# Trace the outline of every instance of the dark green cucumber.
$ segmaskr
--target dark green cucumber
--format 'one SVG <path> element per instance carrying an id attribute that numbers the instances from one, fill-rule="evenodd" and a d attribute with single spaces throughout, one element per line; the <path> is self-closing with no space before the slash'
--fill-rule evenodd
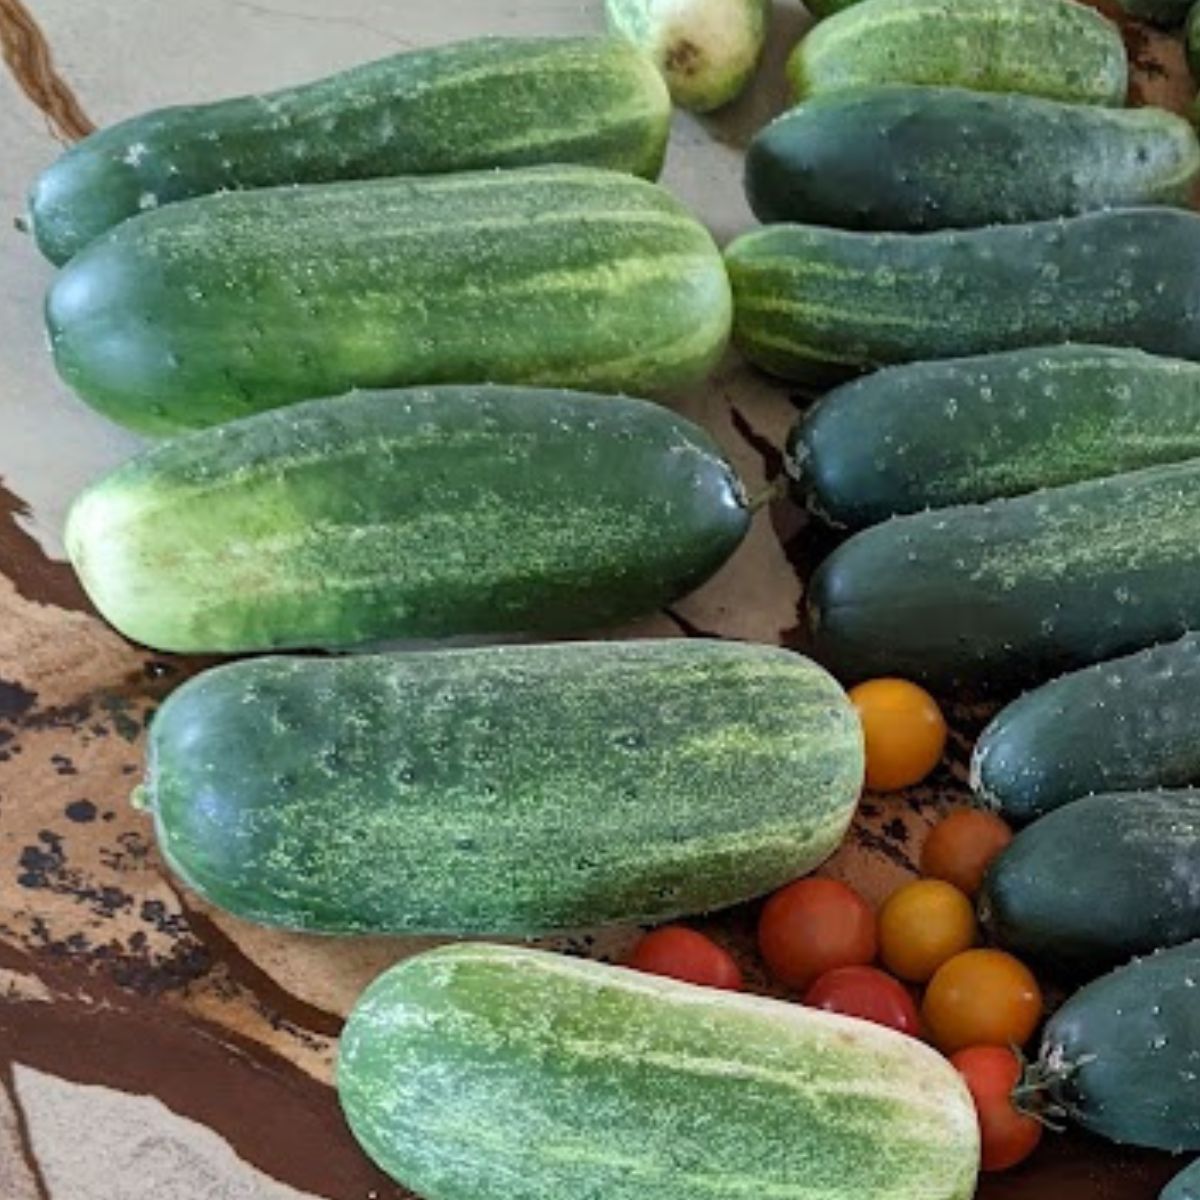
<path id="1" fill-rule="evenodd" d="M 1197 1160 L 1172 1179 L 1160 1195 L 1159 1200 L 1200 1200 L 1200 1160 Z"/>
<path id="2" fill-rule="evenodd" d="M 1080 975 L 1095 974 L 1141 954 L 1200 937 L 1200 791 L 1180 790 L 1105 794 L 1076 800 L 1040 819 L 1019 834 L 990 866 L 979 900 L 983 925 L 1001 946 L 1052 971 Z"/>
<path id="3" fill-rule="evenodd" d="M 75 502 L 66 529 L 67 552 L 95 605 L 125 636 L 156 648 L 181 652 L 221 652 L 357 644 L 385 639 L 510 632 L 585 630 L 650 612 L 696 586 L 730 555 L 750 520 L 736 476 L 706 432 L 660 406 L 634 399 L 494 386 L 447 387 L 356 394 L 268 412 L 158 445 L 95 483 Z"/>
<path id="4" fill-rule="evenodd" d="M 808 504 L 836 525 L 860 528 L 895 515 L 992 499 L 1200 456 L 1200 364 L 1149 355 L 1136 350 L 1069 344 L 1019 350 L 971 358 L 908 364 L 886 369 L 834 389 L 796 423 L 789 440 L 788 469 Z"/>
<path id="5" fill-rule="evenodd" d="M 1132 16 L 1164 27 L 1175 28 L 1184 23 L 1193 5 L 1193 0 L 1116 0 L 1122 9 Z"/>
<path id="6" fill-rule="evenodd" d="M 1200 1148 L 1200 943 L 1195 941 L 1135 961 L 1092 983 L 1074 995 L 1050 1018 L 1044 1033 L 1036 1074 L 1048 1096 L 1083 1128 L 1112 1141 L 1179 1153 Z"/>
<path id="7" fill-rule="evenodd" d="M 919 234 L 869 234 L 798 225 L 776 225 L 738 238 L 725 251 L 735 301 L 735 337 L 748 358 L 765 370 L 792 380 L 825 381 L 887 364 L 963 356 L 1068 341 L 1132 347 L 1181 358 L 1200 359 L 1200 273 L 1191 268 L 1200 258 L 1200 214 L 1159 208 L 1116 210 L 1030 224 Z"/>
<path id="8" fill-rule="evenodd" d="M 663 189 L 631 176 L 581 167 L 552 167 L 233 192 L 189 200 L 125 222 L 82 251 L 59 273 L 47 300 L 47 320 L 56 363 L 65 380 L 104 414 L 140 430 L 159 433 L 213 424 L 275 406 L 363 387 L 492 382 L 641 392 L 668 389 L 702 377 L 724 349 L 730 318 L 729 285 L 711 235 Z"/>
<path id="9" fill-rule="evenodd" d="M 669 131 L 670 105 L 665 85 L 651 63 L 617 38 L 576 37 L 537 39 L 482 38 L 441 47 L 402 53 L 308 84 L 269 94 L 153 111 L 100 130 L 67 151 L 37 179 L 30 196 L 30 222 L 44 255 L 62 264 L 108 228 L 147 209 L 222 190 L 549 163 L 579 163 L 658 177 Z"/>
<path id="10" fill-rule="evenodd" d="M 1200 625 L 1200 460 L 1190 460 L 978 506 L 963 506 L 897 518 L 854 535 L 824 562 L 811 582 L 809 602 L 818 657 L 847 680 L 894 674 L 942 686 L 993 688 L 1041 681 L 1054 674 L 1174 638 Z"/>
<path id="11" fill-rule="evenodd" d="M 1157 108 L 1119 109 L 1064 103 L 1016 94 L 990 94 L 956 88 L 887 85 L 852 89 L 814 97 L 776 119 L 752 141 L 745 165 L 746 192 L 753 211 L 763 222 L 792 221 L 854 229 L 918 231 L 1032 221 L 1114 207 L 1158 204 L 1187 207 L 1200 169 L 1200 145 L 1188 120 Z"/>
<path id="12" fill-rule="evenodd" d="M 841 688 L 815 664 L 780 649 L 713 641 L 681 639 L 501 647 L 339 658 L 256 658 L 206 672 L 170 696 L 152 721 L 142 803 L 153 810 L 160 847 L 168 864 L 191 887 L 234 914 L 267 924 L 327 932 L 534 933 L 620 921 L 654 921 L 744 901 L 812 869 L 838 846 L 854 811 L 864 771 L 861 727 Z"/>
<path id="13" fill-rule="evenodd" d="M 820 22 L 798 43 L 787 63 L 787 73 L 797 98 L 866 84 L 893 83 L 961 86 L 983 91 L 1026 93 L 1076 103 L 1123 105 L 1128 83 L 1128 60 L 1119 29 L 1092 7 L 1069 0 L 862 0 Z"/>
<path id="14" fill-rule="evenodd" d="M 1002 709 L 979 737 L 972 760 L 971 782 L 981 800 L 1015 823 L 1026 822 L 1087 794 L 1200 784 L 1200 635 L 1189 634 L 1178 640 L 1068 674 L 1028 693 Z"/>

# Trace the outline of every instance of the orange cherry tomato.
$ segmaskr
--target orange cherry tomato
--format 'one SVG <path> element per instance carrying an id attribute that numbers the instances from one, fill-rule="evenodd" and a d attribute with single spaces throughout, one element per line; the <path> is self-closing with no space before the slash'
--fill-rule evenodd
<path id="1" fill-rule="evenodd" d="M 881 909 L 879 921 L 879 942 L 882 962 L 894 975 L 913 982 L 923 982 L 931 978 L 943 963 L 971 947 L 975 943 L 977 931 L 974 910 L 969 899 L 954 886 L 939 880 L 918 880 L 904 886 L 892 894 Z"/>
<path id="2" fill-rule="evenodd" d="M 1033 1034 L 1043 1014 L 1043 998 L 1036 979 L 1025 965 L 1007 953 L 991 949 L 974 949 L 956 956 L 941 966 L 928 985 L 922 1007 L 922 1015 L 931 1040 L 947 1055 L 973 1045 L 1023 1046 Z"/>
<path id="3" fill-rule="evenodd" d="M 876 919 L 870 905 L 855 891 L 844 883 L 824 878 L 806 878 L 788 885 L 771 896 L 763 908 L 758 927 L 758 941 L 761 954 L 773 976 L 785 985 L 798 990 L 807 988 L 816 978 L 837 967 L 871 963 L 876 953 Z"/>
<path id="4" fill-rule="evenodd" d="M 876 791 L 892 791 L 916 784 L 926 777 L 941 760 L 947 737 L 946 723 L 936 701 L 923 689 L 903 679 L 881 678 L 859 684 L 848 693 L 858 712 L 864 731 L 866 755 L 866 787 Z"/>
<path id="5" fill-rule="evenodd" d="M 977 895 L 990 862 L 1013 840 L 1012 831 L 1000 817 L 984 810 L 964 808 L 952 812 L 931 830 L 923 846 L 921 856 L 921 871 L 927 877 L 947 881 L 971 897 Z"/>
<path id="6" fill-rule="evenodd" d="M 973 1046 L 958 1051 L 949 1059 L 963 1077 L 974 1101 L 980 1125 L 982 1170 L 990 1172 L 1007 1170 L 1025 1160 L 1036 1148 L 1042 1138 L 1043 1126 L 1037 1119 L 1020 1111 L 1013 1101 L 1013 1091 L 1020 1081 L 1023 1073 L 1020 1060 L 1010 1049 L 996 1046 Z"/>
<path id="7" fill-rule="evenodd" d="M 804 1003 L 808 1006 L 873 1022 L 912 1036 L 918 1036 L 920 1023 L 917 1007 L 907 989 L 894 978 L 871 966 L 846 966 L 826 972 L 805 992 Z"/>
<path id="8" fill-rule="evenodd" d="M 666 926 L 649 933 L 641 939 L 626 964 L 638 970 L 704 986 L 738 991 L 743 989 L 743 979 L 739 968 L 729 953 L 703 934 L 681 926 Z"/>

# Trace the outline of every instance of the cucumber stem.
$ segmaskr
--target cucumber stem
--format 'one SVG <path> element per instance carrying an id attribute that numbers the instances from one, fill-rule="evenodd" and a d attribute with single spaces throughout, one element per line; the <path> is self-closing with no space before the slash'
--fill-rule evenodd
<path id="1" fill-rule="evenodd" d="M 752 515 L 775 500 L 783 498 L 786 494 L 787 482 L 786 477 L 781 475 L 769 483 L 763 490 L 748 498 L 746 504 L 747 511 Z"/>

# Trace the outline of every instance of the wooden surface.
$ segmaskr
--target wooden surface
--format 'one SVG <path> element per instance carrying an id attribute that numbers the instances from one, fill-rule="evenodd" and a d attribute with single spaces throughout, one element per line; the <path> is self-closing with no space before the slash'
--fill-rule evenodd
<path id="1" fill-rule="evenodd" d="M 57 552 L 54 529 L 88 458 L 69 447 L 112 437 L 103 451 L 115 460 L 134 444 L 106 431 L 48 383 L 45 396 L 8 393 L 0 402 L 0 516 L 0 1200 L 119 1200 L 319 1196 L 339 1200 L 403 1195 L 361 1156 L 341 1123 L 330 1081 L 336 1035 L 358 991 L 374 974 L 424 943 L 394 939 L 319 939 L 262 931 L 209 909 L 163 872 L 147 822 L 126 799 L 139 777 L 145 725 L 162 697 L 203 663 L 156 656 L 123 641 L 95 616 Z M 674 609 L 624 632 L 678 636 L 711 635 L 781 643 L 801 649 L 802 580 L 833 542 L 786 500 L 759 514 L 749 541 L 716 580 Z M 951 755 L 926 788 L 888 799 L 867 796 L 848 844 L 827 867 L 879 900 L 910 872 L 922 834 L 942 810 L 964 797 L 965 756 L 985 712 L 958 712 Z M 66 7 L 0 2 L 8 85 L 0 118 L 36 127 L 43 164 L 95 119 L 39 23 L 45 7 L 55 31 L 67 31 Z M 1029 1167 L 983 1185 L 983 1198 L 1151 1200 L 1173 1167 L 1158 1155 L 1121 1154 L 1084 1138 L 1052 1138 Z M 730 359 L 718 376 L 677 403 L 713 430 L 753 489 L 779 473 L 779 446 L 795 411 L 791 396 Z M 747 135 L 781 104 L 780 63 L 802 26 L 802 11 L 789 0 L 778 8 L 767 69 L 754 94 L 707 127 L 682 117 L 668 178 L 689 201 L 712 190 L 705 172 L 728 170 Z M 25 240 L 7 233 L 0 284 L 21 352 L 39 373 L 34 295 L 49 275 Z M 1127 35 L 1138 66 L 1135 97 L 1182 106 L 1192 93 L 1177 43 L 1131 26 Z M 337 18 L 245 3 L 276 31 L 274 72 L 284 78 L 292 41 L 307 54 Z M 751 978 L 762 984 L 748 946 L 755 913 L 752 906 L 703 923 L 740 956 Z M 638 931 L 610 929 L 557 942 L 576 952 L 620 957 Z M 406 23 L 398 5 L 390 22 L 358 20 L 379 55 Z M 73 45 L 67 60 L 90 78 L 91 55 L 119 51 L 102 40 Z M 447 37 L 470 33 L 470 4 L 446 4 Z M 745 212 L 727 204 L 713 221 L 723 239 L 749 223 Z M 183 39 L 200 3 L 174 9 Z M 477 32 L 505 31 L 510 16 L 480 23 Z M 178 81 L 163 74 L 163 103 Z M 197 23 L 198 42 L 215 36 Z"/>

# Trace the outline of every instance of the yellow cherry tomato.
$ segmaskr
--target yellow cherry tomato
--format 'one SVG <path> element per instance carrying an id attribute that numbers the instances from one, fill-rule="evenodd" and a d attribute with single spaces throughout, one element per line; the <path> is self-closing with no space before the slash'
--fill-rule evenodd
<path id="1" fill-rule="evenodd" d="M 941 760 L 947 736 L 946 723 L 936 701 L 923 689 L 903 679 L 881 678 L 862 683 L 850 690 L 849 695 L 858 712 L 864 731 L 866 754 L 866 787 L 876 791 L 891 791 L 914 785 L 926 777 Z"/>
<path id="2" fill-rule="evenodd" d="M 922 1014 L 930 1039 L 943 1053 L 952 1054 L 968 1046 L 985 1045 L 1021 1047 L 1030 1039 L 1043 1014 L 1043 996 L 1035 978 L 1026 966 L 1008 953 L 991 949 L 974 949 L 958 955 L 942 965 L 929 983 L 922 1005 Z"/>
<path id="3" fill-rule="evenodd" d="M 941 880 L 919 880 L 903 886 L 885 902 L 879 916 L 879 950 L 882 961 L 893 974 L 912 982 L 923 982 L 931 978 L 943 963 L 971 947 L 976 939 L 975 914 L 970 900 L 958 889 Z"/>

